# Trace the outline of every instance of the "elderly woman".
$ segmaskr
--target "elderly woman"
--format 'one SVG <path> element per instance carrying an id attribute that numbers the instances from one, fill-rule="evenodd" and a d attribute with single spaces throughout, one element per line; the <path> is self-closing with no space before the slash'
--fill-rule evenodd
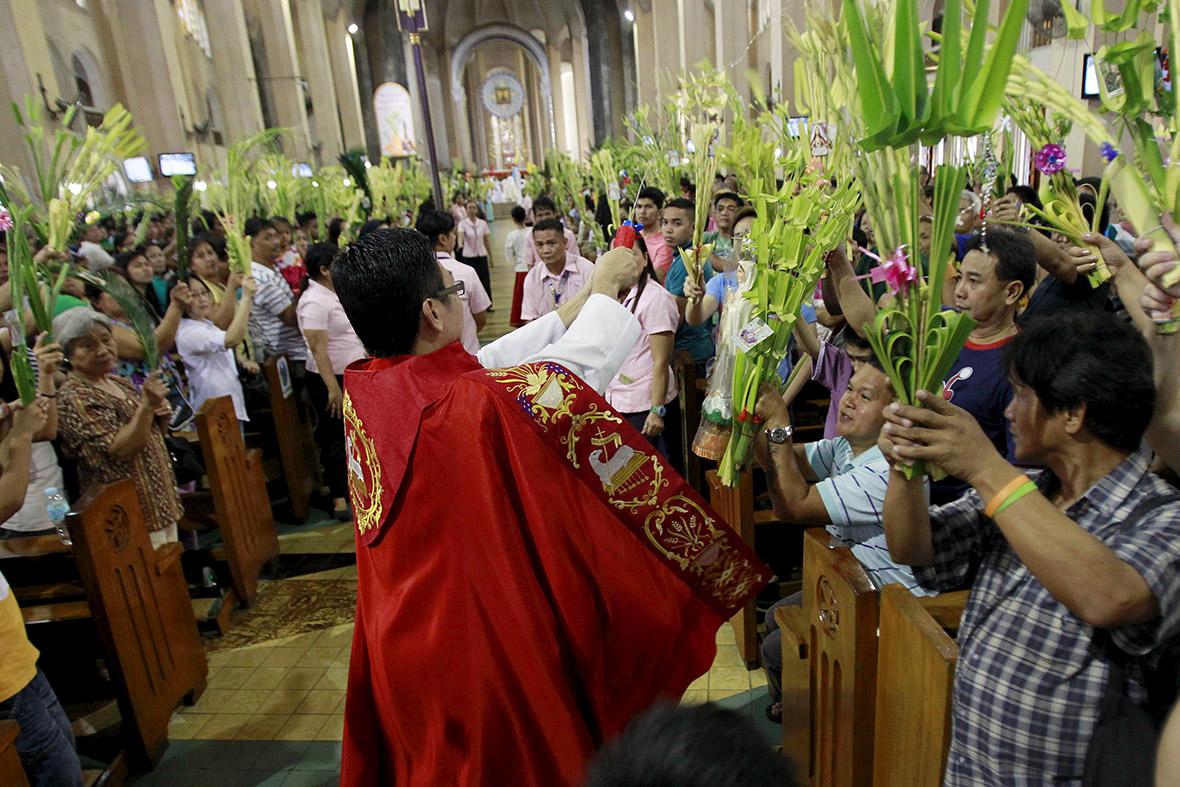
<path id="1" fill-rule="evenodd" d="M 132 478 L 154 546 L 177 540 L 177 523 L 183 512 L 170 457 L 162 436 L 170 415 L 166 387 L 158 370 L 146 378 L 139 390 L 126 379 L 113 374 L 119 362 L 111 319 L 93 309 L 81 307 L 59 314 L 54 321 L 54 334 L 63 350 L 70 372 L 58 395 L 58 434 L 66 454 L 77 460 L 81 487 Z"/>

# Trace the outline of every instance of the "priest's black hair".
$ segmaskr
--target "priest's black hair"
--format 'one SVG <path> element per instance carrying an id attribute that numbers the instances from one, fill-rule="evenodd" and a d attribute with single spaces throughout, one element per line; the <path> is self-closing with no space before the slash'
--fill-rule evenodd
<path id="1" fill-rule="evenodd" d="M 636 717 L 619 737 L 605 746 L 588 771 L 584 787 L 775 787 L 794 787 L 797 783 L 787 759 L 775 752 L 746 716 L 712 704 L 678 706 L 661 703 Z M 799 721 L 784 719 L 785 724 Z"/>
<path id="2" fill-rule="evenodd" d="M 347 316 L 357 335 L 370 353 L 376 357 L 392 357 L 411 353 L 416 338 L 424 301 L 445 287 L 442 270 L 435 256 L 433 246 L 423 233 L 405 228 L 394 228 L 369 234 L 356 240 L 333 263 L 331 268 L 334 287 Z"/>

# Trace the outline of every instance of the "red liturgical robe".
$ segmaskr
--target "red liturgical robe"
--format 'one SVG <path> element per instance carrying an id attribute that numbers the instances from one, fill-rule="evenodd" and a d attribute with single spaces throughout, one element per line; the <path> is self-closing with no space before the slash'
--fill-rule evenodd
<path id="1" fill-rule="evenodd" d="M 610 411 L 604 400 L 565 368 L 546 362 L 487 372 L 456 343 L 429 355 L 359 361 L 345 372 L 345 412 L 350 488 L 357 517 L 359 595 L 346 708 L 342 784 L 435 787 L 439 785 L 579 785 L 586 765 L 601 743 L 621 732 L 632 716 L 663 696 L 673 700 L 713 663 L 717 628 L 764 584 L 770 573 L 634 429 Z"/>

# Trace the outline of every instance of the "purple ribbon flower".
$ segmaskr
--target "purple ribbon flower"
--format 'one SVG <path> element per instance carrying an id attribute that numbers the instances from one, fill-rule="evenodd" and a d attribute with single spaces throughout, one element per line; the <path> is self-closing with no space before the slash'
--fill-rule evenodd
<path id="1" fill-rule="evenodd" d="M 1119 156 L 1119 152 L 1110 142 L 1104 142 L 1100 147 L 1100 151 L 1105 161 L 1109 164 L 1116 158 Z"/>
<path id="2" fill-rule="evenodd" d="M 1066 159 L 1066 152 L 1061 146 L 1054 144 L 1048 144 L 1041 148 L 1035 155 L 1035 165 L 1039 171 L 1047 175 L 1057 174 L 1065 169 Z"/>

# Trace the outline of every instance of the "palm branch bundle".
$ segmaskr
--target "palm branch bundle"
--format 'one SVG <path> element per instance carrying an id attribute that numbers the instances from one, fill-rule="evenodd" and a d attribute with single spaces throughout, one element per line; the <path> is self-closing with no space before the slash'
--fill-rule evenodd
<path id="1" fill-rule="evenodd" d="M 260 157 L 255 165 L 256 180 L 256 189 L 261 210 L 268 217 L 281 217 L 294 222 L 302 178 L 297 175 L 297 164 L 281 153 L 271 152 Z"/>
<path id="2" fill-rule="evenodd" d="M 609 147 L 603 147 L 593 153 L 590 159 L 590 166 L 594 177 L 605 196 L 610 210 L 611 221 L 607 233 L 613 233 L 621 224 L 621 211 L 620 207 L 621 195 L 618 183 L 618 171 L 615 165 L 613 153 Z"/>
<path id="3" fill-rule="evenodd" d="M 113 298 L 124 311 L 137 338 L 145 364 L 150 371 L 159 368 L 161 354 L 154 332 L 155 326 L 141 297 L 122 275 L 108 269 L 97 275 L 88 271 L 78 271 L 74 274 L 79 278 L 94 285 Z"/>
<path id="4" fill-rule="evenodd" d="M 35 375 L 28 357 L 27 342 L 22 304 L 26 301 L 26 295 L 31 293 L 28 301 L 37 322 L 38 329 L 43 331 L 48 319 L 44 311 L 28 236 L 29 220 L 33 210 L 31 205 L 11 211 L 0 206 L 0 218 L 6 228 L 11 297 L 14 308 L 5 314 L 12 344 L 10 366 L 21 401 L 26 405 L 31 404 L 35 397 Z"/>
<path id="5" fill-rule="evenodd" d="M 339 155 L 338 161 L 349 177 L 354 187 L 360 190 L 363 195 L 360 206 L 365 218 L 369 216 L 373 205 L 373 201 L 364 154 L 362 150 L 358 149 Z"/>
<path id="6" fill-rule="evenodd" d="M 261 148 L 273 146 L 284 129 L 267 129 L 237 142 L 228 147 L 226 166 L 223 175 L 223 183 L 216 188 L 210 187 L 206 192 L 206 198 L 225 228 L 227 249 L 231 268 L 245 275 L 249 274 L 252 258 L 249 240 L 244 233 L 246 221 L 257 211 L 259 205 L 255 155 Z"/>
<path id="7" fill-rule="evenodd" d="M 175 189 L 174 206 L 173 210 L 175 222 L 175 240 L 177 259 L 177 276 L 180 281 L 186 280 L 190 257 L 189 239 L 190 227 L 190 220 L 193 200 L 194 178 L 190 176 L 178 176 L 171 178 Z"/>
<path id="8" fill-rule="evenodd" d="M 754 265 L 748 270 L 743 297 L 748 303 L 750 320 L 740 333 L 770 330 L 769 336 L 750 347 L 740 341 L 733 374 L 733 432 L 719 466 L 718 475 L 723 484 L 736 486 L 742 469 L 749 465 L 756 429 L 752 418 L 760 384 L 773 380 L 778 384 L 777 371 L 789 351 L 789 342 L 804 301 L 811 295 L 825 267 L 824 258 L 847 237 L 861 196 L 850 179 L 845 179 L 834 188 L 825 176 L 809 166 L 808 146 L 797 142 L 784 144 L 784 183 L 779 189 L 756 178 L 749 183 L 750 197 L 757 211 L 749 241 L 754 253 Z"/>

